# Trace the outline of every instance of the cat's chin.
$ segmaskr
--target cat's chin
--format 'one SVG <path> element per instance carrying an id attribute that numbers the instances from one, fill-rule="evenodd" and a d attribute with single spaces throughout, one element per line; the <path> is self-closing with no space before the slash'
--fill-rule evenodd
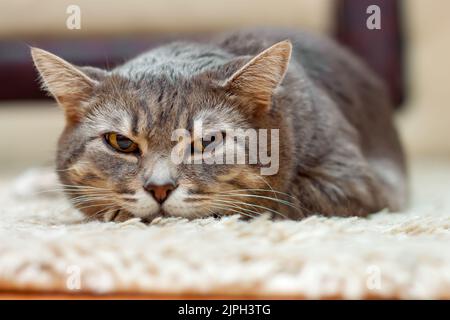
<path id="1" fill-rule="evenodd" d="M 143 222 L 150 222 L 158 218 L 182 218 L 190 220 L 193 219 L 200 218 L 202 217 L 197 214 L 188 214 L 185 212 L 181 213 L 177 212 L 173 212 L 169 211 L 166 209 L 161 208 L 158 212 L 144 216 L 139 216 Z"/>
<path id="2" fill-rule="evenodd" d="M 175 216 L 171 215 L 167 212 L 162 209 L 161 208 L 158 212 L 145 215 L 133 215 L 133 217 L 137 217 L 141 219 L 143 223 L 149 223 L 158 218 L 162 218 L 173 217 Z"/>
<path id="3" fill-rule="evenodd" d="M 172 215 L 163 209 L 162 208 L 153 216 L 158 217 L 168 217 L 172 216 Z"/>

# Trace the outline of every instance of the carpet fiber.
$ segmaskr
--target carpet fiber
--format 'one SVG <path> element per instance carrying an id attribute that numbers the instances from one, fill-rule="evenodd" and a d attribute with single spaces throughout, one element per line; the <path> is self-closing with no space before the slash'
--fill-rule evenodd
<path id="1" fill-rule="evenodd" d="M 301 221 L 271 221 L 265 216 L 249 222 L 240 220 L 235 216 L 218 219 L 210 218 L 190 221 L 175 218 L 159 219 L 148 226 L 135 219 L 120 223 L 83 222 L 82 216 L 70 207 L 69 203 L 57 192 L 40 192 L 55 187 L 54 175 L 43 169 L 30 171 L 13 181 L 2 181 L 0 194 L 0 290 L 38 290 L 46 292 L 121 293 L 252 295 L 309 298 L 364 298 L 375 297 L 398 298 L 450 298 L 450 162 L 420 161 L 412 164 L 412 192 L 410 208 L 402 213 L 379 213 L 366 218 L 327 218 L 315 216 Z"/>

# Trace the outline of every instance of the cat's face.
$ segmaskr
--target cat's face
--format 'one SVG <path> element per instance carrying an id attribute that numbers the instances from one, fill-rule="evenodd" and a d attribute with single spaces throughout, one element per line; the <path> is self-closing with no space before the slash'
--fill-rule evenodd
<path id="1" fill-rule="evenodd" d="M 111 219 L 117 216 L 151 218 L 161 215 L 193 218 L 217 214 L 231 214 L 240 213 L 245 216 L 254 216 L 264 211 L 278 211 L 278 195 L 273 189 L 283 188 L 283 172 L 265 176 L 261 174 L 262 162 L 249 163 L 249 145 L 238 138 L 246 129 L 268 129 L 281 127 L 283 119 L 277 119 L 277 112 L 271 112 L 271 100 L 273 92 L 282 80 L 288 64 L 291 47 L 289 42 L 282 42 L 268 49 L 244 65 L 237 60 L 217 70 L 190 78 L 180 78 L 175 81 L 169 81 L 164 74 L 135 80 L 113 72 L 105 72 L 88 68 L 77 68 L 50 53 L 37 49 L 32 50 L 34 60 L 46 87 L 65 110 L 67 124 L 59 142 L 57 158 L 57 170 L 66 192 L 74 205 L 90 217 Z M 227 151 L 245 149 L 246 158 L 244 163 L 229 162 L 226 158 Z M 215 155 L 222 155 L 223 163 L 206 163 L 197 159 L 207 159 L 206 150 L 213 145 Z M 282 158 L 287 151 L 276 150 L 275 156 Z M 214 136 L 214 140 L 205 139 L 205 134 Z"/>

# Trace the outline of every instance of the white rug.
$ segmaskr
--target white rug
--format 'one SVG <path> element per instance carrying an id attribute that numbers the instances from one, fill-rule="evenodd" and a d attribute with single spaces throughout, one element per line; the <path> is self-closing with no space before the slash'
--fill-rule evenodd
<path id="1" fill-rule="evenodd" d="M 122 223 L 82 222 L 82 218 L 59 193 L 41 193 L 42 189 L 54 188 L 53 175 L 41 170 L 29 172 L 14 182 L 4 182 L 0 190 L 0 290 L 32 289 L 63 292 L 113 293 L 150 293 L 229 294 L 316 298 L 362 298 L 375 297 L 398 298 L 450 298 L 450 162 L 416 162 L 412 168 L 412 194 L 411 209 L 402 213 L 380 213 L 367 218 L 334 218 L 312 217 L 299 222 L 287 221 L 273 222 L 264 217 L 249 222 L 241 221 L 235 216 L 219 220 L 207 219 L 190 221 L 174 218 L 154 221 L 151 225 L 146 225 L 135 219 Z"/>

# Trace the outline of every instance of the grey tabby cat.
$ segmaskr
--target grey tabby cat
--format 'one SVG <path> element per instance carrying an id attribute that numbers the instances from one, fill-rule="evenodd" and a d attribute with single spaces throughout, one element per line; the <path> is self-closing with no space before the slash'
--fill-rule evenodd
<path id="1" fill-rule="evenodd" d="M 393 111 L 384 86 L 376 76 L 353 55 L 329 40 L 296 31 L 248 31 L 217 36 L 206 43 L 176 42 L 151 50 L 110 71 L 75 66 L 44 50 L 32 48 L 32 57 L 41 77 L 43 85 L 65 111 L 66 127 L 60 138 L 57 153 L 57 171 L 66 194 L 76 207 L 91 218 L 120 221 L 136 216 L 149 220 L 159 216 L 174 216 L 192 218 L 214 215 L 239 214 L 250 218 L 267 211 L 277 217 L 297 219 L 313 214 L 347 216 L 364 216 L 384 209 L 399 210 L 404 205 L 406 196 L 404 155 L 393 122 Z M 172 131 L 181 128 L 192 131 L 193 121 L 202 119 L 204 128 L 222 133 L 227 128 L 279 129 L 279 171 L 276 175 L 260 176 L 260 164 L 174 164 L 170 157 L 175 142 L 171 138 Z"/>

